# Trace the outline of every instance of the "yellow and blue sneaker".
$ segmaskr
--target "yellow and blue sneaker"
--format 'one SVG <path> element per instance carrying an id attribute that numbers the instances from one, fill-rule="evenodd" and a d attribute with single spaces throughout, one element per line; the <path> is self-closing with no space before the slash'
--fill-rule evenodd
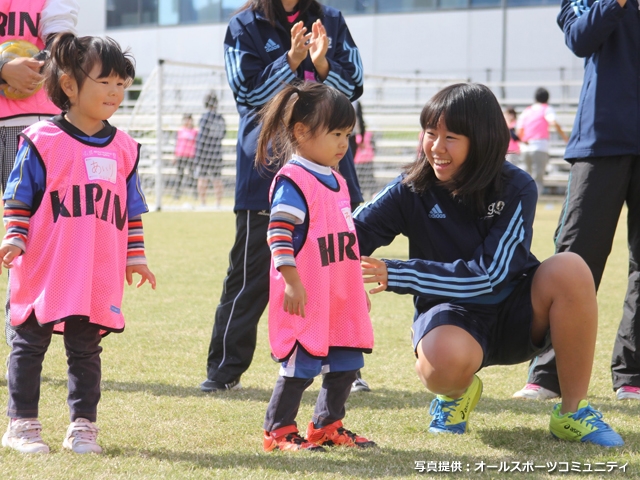
<path id="1" fill-rule="evenodd" d="M 430 408 L 430 413 L 433 417 L 429 427 L 429 432 L 434 433 L 442 433 L 446 432 L 450 433 L 461 434 L 465 433 L 467 427 L 470 414 L 477 404 L 481 396 L 483 387 L 482 382 L 475 374 L 472 383 L 465 392 L 461 398 L 453 399 L 443 395 L 438 395 L 432 402 Z"/>
<path id="2" fill-rule="evenodd" d="M 578 410 L 573 413 L 560 414 L 561 403 L 556 404 L 551 415 L 550 424 L 550 430 L 552 435 L 558 439 L 576 442 L 592 443 L 598 445 L 606 447 L 616 447 L 624 445 L 622 437 L 610 427 L 607 423 L 602 420 L 602 413 L 590 406 L 586 400 L 581 400 L 578 406 Z"/>

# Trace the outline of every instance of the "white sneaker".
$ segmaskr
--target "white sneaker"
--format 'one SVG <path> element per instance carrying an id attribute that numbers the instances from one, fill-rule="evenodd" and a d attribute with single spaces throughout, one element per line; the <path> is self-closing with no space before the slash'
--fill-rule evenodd
<path id="1" fill-rule="evenodd" d="M 640 400 L 640 388 L 632 386 L 621 386 L 616 392 L 616 397 L 618 400 L 631 399 L 636 400 Z"/>
<path id="2" fill-rule="evenodd" d="M 356 378 L 356 379 L 352 384 L 351 389 L 351 393 L 358 392 L 370 392 L 371 390 L 368 384 L 364 379 L 360 378 Z"/>
<path id="3" fill-rule="evenodd" d="M 22 453 L 49 453 L 49 447 L 43 440 L 40 435 L 42 428 L 41 423 L 35 418 L 27 418 L 25 419 L 16 419 L 10 420 L 8 428 L 2 438 L 2 446 L 11 448 Z"/>
<path id="4" fill-rule="evenodd" d="M 102 453 L 102 448 L 96 443 L 97 435 L 99 430 L 93 422 L 83 418 L 78 418 L 69 425 L 62 447 L 81 454 L 86 453 Z"/>
<path id="5" fill-rule="evenodd" d="M 517 398 L 535 400 L 545 400 L 549 399 L 558 398 L 560 395 L 554 392 L 539 385 L 535 384 L 528 384 L 523 388 L 512 395 L 513 398 Z"/>

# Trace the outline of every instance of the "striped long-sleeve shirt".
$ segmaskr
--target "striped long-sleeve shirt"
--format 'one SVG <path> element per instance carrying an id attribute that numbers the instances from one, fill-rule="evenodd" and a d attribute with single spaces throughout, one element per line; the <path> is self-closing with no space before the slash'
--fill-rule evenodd
<path id="1" fill-rule="evenodd" d="M 279 177 L 274 188 L 272 199 L 270 221 L 267 234 L 267 240 L 271 250 L 275 268 L 286 265 L 296 267 L 295 256 L 300 249 L 307 233 L 309 223 L 308 218 L 307 204 L 301 193 L 287 177 Z M 338 184 L 331 168 L 316 164 L 297 155 L 293 155 L 291 162 L 301 166 L 317 177 L 319 181 L 331 188 L 335 188 Z"/>
<path id="2" fill-rule="evenodd" d="M 4 195 L 4 211 L 3 218 L 6 232 L 2 243 L 16 246 L 25 252 L 32 209 L 37 207 L 39 202 L 33 201 L 41 196 L 45 188 L 46 177 L 42 164 L 35 153 L 25 141 L 19 148 L 14 169 L 9 178 Z M 138 174 L 134 173 L 127 181 L 128 242 L 127 261 L 128 266 L 143 264 L 147 263 L 144 251 L 144 238 L 142 225 L 141 214 L 147 212 L 148 208 L 140 187 Z M 85 136 L 60 115 L 54 118 L 69 132 L 82 139 L 89 140 L 95 143 L 101 143 L 110 137 L 114 128 L 107 123 L 104 129 L 90 137 Z"/>
<path id="3" fill-rule="evenodd" d="M 295 216 L 285 212 L 272 212 L 270 218 L 267 234 L 267 241 L 269 245 L 274 263 L 275 268 L 278 269 L 283 266 L 289 266 L 296 267 L 294 251 L 293 233 L 297 219 Z"/>
<path id="4" fill-rule="evenodd" d="M 5 200 L 4 207 L 3 219 L 5 227 L 5 235 L 2 241 L 2 245 L 12 245 L 21 249 L 23 253 L 26 252 L 26 246 L 29 228 L 31 213 L 31 208 L 22 202 L 14 200 Z M 140 265 L 146 265 L 147 263 L 144 248 L 144 237 L 141 214 L 128 220 L 128 226 L 127 266 Z"/>
<path id="5" fill-rule="evenodd" d="M 409 240 L 409 260 L 385 260 L 388 271 L 388 291 L 414 295 L 418 315 L 439 303 L 450 301 L 491 304 L 500 302 L 511 292 L 520 278 L 539 262 L 530 251 L 537 195 L 535 184 L 529 175 L 506 161 L 503 168 L 503 191 L 488 202 L 486 214 L 481 216 L 463 205 L 442 188 L 434 186 L 422 195 L 416 194 L 398 178 L 385 187 L 373 200 L 357 210 L 354 214 L 361 255 L 371 255 L 378 247 L 390 244 L 397 235 L 405 235 Z"/>

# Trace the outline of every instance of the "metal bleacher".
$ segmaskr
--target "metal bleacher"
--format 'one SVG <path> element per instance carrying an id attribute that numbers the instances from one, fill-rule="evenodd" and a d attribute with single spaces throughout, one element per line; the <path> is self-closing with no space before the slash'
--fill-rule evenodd
<path id="1" fill-rule="evenodd" d="M 409 113 L 406 108 L 399 112 L 390 108 L 382 109 L 377 105 L 363 102 L 363 111 L 367 129 L 373 132 L 376 150 L 374 161 L 374 175 L 379 188 L 398 175 L 403 166 L 414 160 L 417 152 L 420 131 L 419 122 L 420 107 Z M 550 132 L 550 158 L 544 179 L 545 193 L 563 195 L 567 184 L 570 166 L 564 159 L 565 143 L 553 128 Z M 566 134 L 570 134 L 575 114 L 575 107 L 569 108 L 554 104 L 557 114 L 558 120 Z M 503 101 L 503 106 L 514 106 L 519 114 L 529 103 L 516 104 L 512 101 Z M 518 166 L 524 169 L 524 164 L 520 162 Z"/>
<path id="2" fill-rule="evenodd" d="M 365 76 L 365 89 L 361 101 L 367 130 L 373 132 L 375 144 L 374 172 L 375 184 L 366 189 L 370 192 L 375 192 L 400 173 L 403 167 L 415 159 L 420 134 L 419 115 L 422 107 L 430 97 L 444 86 L 465 80 L 452 78 L 433 78 L 377 76 Z M 226 118 L 227 134 L 223 142 L 223 180 L 226 198 L 233 197 L 235 182 L 235 152 L 238 124 L 238 117 L 232 95 L 225 82 L 217 91 L 220 101 L 218 111 Z M 157 135 L 157 118 L 153 115 L 142 116 L 138 113 L 135 138 L 146 147 L 139 166 L 146 191 L 151 191 L 156 181 L 158 169 L 155 159 L 159 150 L 155 147 Z M 551 144 L 551 157 L 545 177 L 545 194 L 563 194 L 568 180 L 569 164 L 563 160 L 564 143 L 554 130 L 550 132 Z M 181 114 L 168 112 L 162 115 L 162 141 L 161 150 L 163 183 L 169 184 L 176 171 L 172 165 L 175 134 L 180 125 Z M 520 84 L 519 90 L 528 94 L 506 96 L 502 98 L 500 94 L 509 91 L 506 84 L 489 84 L 503 106 L 513 106 L 519 114 L 531 101 L 532 92 L 541 84 Z M 578 100 L 557 95 L 561 102 L 553 104 L 554 96 L 552 92 L 551 103 L 556 110 L 559 122 L 566 133 L 570 134 Z M 128 102 L 112 119 L 112 124 L 125 129 L 130 124 L 129 118 L 135 110 L 135 102 Z M 195 110 L 196 126 L 199 116 Z"/>

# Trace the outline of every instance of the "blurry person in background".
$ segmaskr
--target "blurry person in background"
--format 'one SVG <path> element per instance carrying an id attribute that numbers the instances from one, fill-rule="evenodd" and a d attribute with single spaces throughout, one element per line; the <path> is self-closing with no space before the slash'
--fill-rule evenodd
<path id="1" fill-rule="evenodd" d="M 516 130 L 517 135 L 523 143 L 522 149 L 522 158 L 526 170 L 534 179 L 538 188 L 538 194 L 542 195 L 544 188 L 544 177 L 549 159 L 549 126 L 553 126 L 566 143 L 568 138 L 557 121 L 555 111 L 548 103 L 550 93 L 542 87 L 535 91 L 535 103 L 525 109 L 518 120 Z"/>
<path id="2" fill-rule="evenodd" d="M 222 200 L 223 188 L 221 177 L 222 163 L 222 141 L 226 134 L 226 124 L 224 118 L 217 112 L 218 98 L 213 92 L 206 96 L 204 103 L 207 110 L 200 119 L 198 132 L 196 140 L 196 150 L 194 168 L 194 177 L 197 182 L 197 194 L 200 205 L 205 206 L 209 180 L 213 182 L 216 205 L 219 209 Z"/>
<path id="3" fill-rule="evenodd" d="M 517 122 L 517 113 L 513 107 L 507 107 L 504 111 L 505 120 L 509 129 L 510 139 L 506 159 L 515 165 L 521 166 L 521 157 L 520 152 L 521 152 L 519 143 L 521 140 L 516 133 L 515 129 Z"/>
<path id="4" fill-rule="evenodd" d="M 351 146 L 355 145 L 354 154 L 354 161 L 359 184 L 365 201 L 370 200 L 373 194 L 376 190 L 376 184 L 374 176 L 373 162 L 375 154 L 375 146 L 373 138 L 373 132 L 367 130 L 360 101 L 353 102 L 356 113 L 356 124 L 350 138 Z M 368 390 L 363 387 L 358 390 Z"/>
<path id="5" fill-rule="evenodd" d="M 178 200 L 181 196 L 183 186 L 188 188 L 192 186 L 193 164 L 196 151 L 196 138 L 198 133 L 197 129 L 193 127 L 193 119 L 191 114 L 184 114 L 181 127 L 177 131 L 174 157 L 174 164 L 176 167 L 176 173 L 174 197 Z M 185 180 L 185 173 L 187 177 Z"/>

